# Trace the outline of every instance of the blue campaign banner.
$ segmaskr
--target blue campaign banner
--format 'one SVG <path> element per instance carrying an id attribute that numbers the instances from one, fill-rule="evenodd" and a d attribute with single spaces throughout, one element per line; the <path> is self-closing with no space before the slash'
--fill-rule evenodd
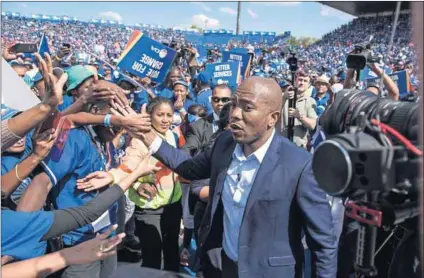
<path id="1" fill-rule="evenodd" d="M 367 65 L 361 72 L 361 81 L 366 81 L 364 80 L 370 79 L 377 78 L 377 76 Z M 384 70 L 386 74 L 391 74 L 392 72 L 390 68 L 388 67 L 384 67 Z"/>
<path id="2" fill-rule="evenodd" d="M 399 93 L 401 97 L 405 96 L 407 93 L 411 91 L 410 88 L 410 86 L 409 77 L 405 69 L 402 71 L 397 72 L 390 74 L 389 75 L 389 76 L 396 84 L 399 89 Z M 371 79 L 367 79 L 366 82 L 378 80 L 378 78 L 373 78 Z"/>
<path id="3" fill-rule="evenodd" d="M 134 32 L 138 32 L 127 45 L 118 62 L 117 66 L 120 71 L 125 71 L 140 77 L 150 77 L 153 82 L 158 83 L 162 83 L 165 79 L 172 65 L 176 55 L 176 51 L 148 37 L 139 31 Z"/>
<path id="4" fill-rule="evenodd" d="M 211 75 L 213 79 L 213 83 L 218 85 L 222 84 L 226 84 L 232 88 L 236 88 L 240 77 L 240 62 L 236 61 L 228 61 L 228 62 L 208 64 L 206 65 L 205 70 L 207 72 Z"/>
<path id="5" fill-rule="evenodd" d="M 234 52 L 242 54 L 247 54 L 248 52 L 249 51 L 245 48 L 232 48 L 231 51 Z"/>
<path id="6" fill-rule="evenodd" d="M 222 62 L 235 61 L 237 61 L 241 63 L 241 75 L 245 78 L 249 77 L 250 71 L 250 62 L 251 56 L 248 54 L 243 54 L 232 51 L 226 51 L 222 53 Z"/>

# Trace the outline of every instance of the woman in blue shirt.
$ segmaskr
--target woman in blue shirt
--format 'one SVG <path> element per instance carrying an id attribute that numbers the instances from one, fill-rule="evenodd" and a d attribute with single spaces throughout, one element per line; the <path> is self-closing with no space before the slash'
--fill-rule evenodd
<path id="1" fill-rule="evenodd" d="M 172 125 L 172 129 L 177 126 L 179 126 L 183 124 L 185 120 L 190 106 L 197 104 L 190 99 L 189 100 L 188 88 L 188 84 L 183 80 L 179 80 L 175 82 L 174 83 L 173 88 L 174 98 L 173 96 L 174 108 L 174 113 Z"/>

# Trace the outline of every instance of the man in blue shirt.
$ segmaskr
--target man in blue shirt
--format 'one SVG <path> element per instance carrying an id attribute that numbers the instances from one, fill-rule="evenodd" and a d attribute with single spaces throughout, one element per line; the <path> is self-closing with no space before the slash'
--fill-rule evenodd
<path id="1" fill-rule="evenodd" d="M 212 78 L 209 73 L 208 73 L 204 71 L 197 75 L 195 79 L 196 81 L 195 85 L 196 97 L 196 102 L 201 105 L 204 106 L 207 111 L 207 115 L 213 113 L 213 109 L 211 103 L 212 91 L 210 87 L 210 83 L 212 82 Z"/>
<path id="2" fill-rule="evenodd" d="M 328 78 L 324 76 L 319 76 L 316 80 L 314 85 L 315 89 L 312 94 L 312 98 L 316 101 L 316 108 L 315 110 L 318 117 L 320 117 L 325 110 L 327 106 L 329 103 L 331 96 L 329 92 L 329 86 L 330 86 Z"/>
<path id="3" fill-rule="evenodd" d="M 173 86 L 174 82 L 175 82 L 183 78 L 183 77 L 180 70 L 176 67 L 173 67 L 169 72 L 166 80 L 156 88 L 156 90 L 155 95 L 160 96 L 171 99 L 174 96 L 173 91 Z"/>

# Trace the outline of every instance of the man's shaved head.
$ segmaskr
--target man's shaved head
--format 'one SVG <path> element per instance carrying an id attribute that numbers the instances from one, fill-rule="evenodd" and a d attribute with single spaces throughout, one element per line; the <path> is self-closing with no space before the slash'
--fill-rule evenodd
<path id="1" fill-rule="evenodd" d="M 230 126 L 234 139 L 239 143 L 243 144 L 247 154 L 254 152 L 259 147 L 270 137 L 276 124 L 280 117 L 282 102 L 281 89 L 275 80 L 258 77 L 250 77 L 242 82 L 234 95 L 232 103 L 232 108 L 230 120 Z"/>
<path id="2" fill-rule="evenodd" d="M 281 89 L 277 82 L 273 79 L 256 76 L 252 76 L 254 77 L 250 77 L 240 84 L 236 92 L 250 93 L 256 96 L 256 100 L 262 101 L 266 102 L 267 107 L 269 112 L 274 111 L 281 111 L 282 107 L 282 96 Z"/>

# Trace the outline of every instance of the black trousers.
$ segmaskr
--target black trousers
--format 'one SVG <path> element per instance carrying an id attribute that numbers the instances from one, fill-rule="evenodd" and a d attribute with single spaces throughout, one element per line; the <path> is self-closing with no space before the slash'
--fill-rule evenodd
<path id="1" fill-rule="evenodd" d="M 226 255 L 224 250 L 222 249 L 221 255 L 222 259 L 222 278 L 238 278 L 238 267 L 237 263 L 233 261 Z"/>
<path id="2" fill-rule="evenodd" d="M 178 272 L 180 267 L 179 248 L 178 240 L 182 213 L 181 201 L 176 202 L 176 203 L 168 205 L 157 210 L 144 210 L 136 207 L 135 212 L 136 234 L 140 238 L 142 257 L 142 267 L 161 269 L 162 265 L 164 270 Z"/>
<path id="3" fill-rule="evenodd" d="M 205 213 L 207 204 L 205 202 L 198 200 L 200 201 L 197 201 L 195 206 L 193 215 L 194 219 L 194 236 L 196 243 L 197 246 L 199 246 L 198 234 L 201 224 L 201 222 Z"/>
<path id="4" fill-rule="evenodd" d="M 205 214 L 207 203 L 204 202 L 199 200 L 196 204 L 194 210 L 194 231 L 196 243 L 197 246 L 199 246 L 198 234 L 204 214 Z M 201 260 L 201 268 L 203 275 L 204 278 L 220 278 L 222 274 L 220 269 L 215 267 L 210 261 L 210 260 L 207 254 L 204 254 Z"/>

